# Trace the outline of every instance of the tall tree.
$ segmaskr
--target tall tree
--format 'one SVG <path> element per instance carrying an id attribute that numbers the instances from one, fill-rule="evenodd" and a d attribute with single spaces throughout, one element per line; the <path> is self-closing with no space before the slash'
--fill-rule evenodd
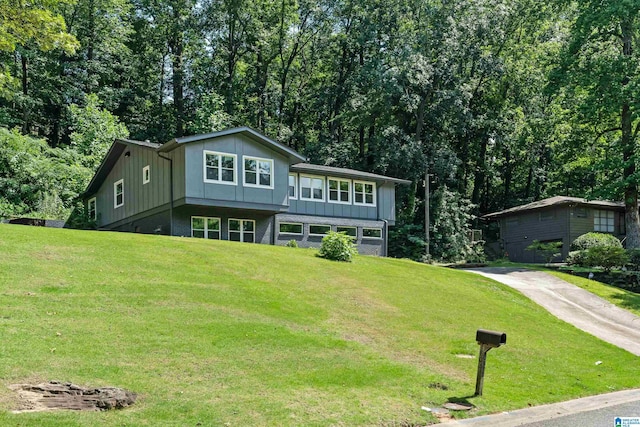
<path id="1" fill-rule="evenodd" d="M 567 91 L 569 101 L 575 105 L 575 118 L 578 123 L 593 124 L 594 128 L 589 142 L 593 144 L 605 141 L 609 146 L 607 151 L 618 159 L 618 179 L 614 181 L 615 188 L 609 188 L 610 194 L 624 198 L 627 247 L 640 247 L 640 219 L 638 213 L 638 186 L 640 181 L 636 169 L 640 160 L 637 146 L 640 127 L 640 37 L 640 3 L 636 0 L 584 0 L 569 5 L 575 7 L 576 19 L 571 30 L 571 38 L 567 48 L 566 59 L 554 77 L 554 83 Z"/>

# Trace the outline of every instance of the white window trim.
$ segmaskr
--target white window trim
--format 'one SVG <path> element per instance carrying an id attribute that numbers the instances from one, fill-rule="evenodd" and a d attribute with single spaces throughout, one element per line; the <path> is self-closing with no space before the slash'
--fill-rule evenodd
<path id="1" fill-rule="evenodd" d="M 93 201 L 94 208 L 93 211 L 93 216 L 89 215 L 89 219 L 94 221 L 97 220 L 97 197 L 92 197 L 94 198 L 90 198 L 87 202 L 87 213 L 90 213 L 91 210 L 90 207 Z"/>
<path id="2" fill-rule="evenodd" d="M 326 224 L 309 224 L 309 236 L 324 236 L 328 234 L 326 233 L 320 234 L 312 233 L 311 231 L 311 227 L 314 226 L 325 227 L 329 227 L 329 231 L 332 231 L 332 227 L 330 225 Z"/>
<path id="3" fill-rule="evenodd" d="M 221 218 L 217 217 L 191 216 L 191 237 L 194 237 L 193 232 L 194 231 L 193 226 L 193 219 L 195 218 L 199 218 L 204 220 L 204 239 L 213 240 L 221 240 L 222 226 L 221 222 Z M 208 230 L 207 220 L 210 220 L 208 219 L 213 219 L 218 220 L 219 227 L 218 232 L 218 239 L 211 239 L 208 237 L 208 233 L 209 229 Z"/>
<path id="4" fill-rule="evenodd" d="M 344 228 L 355 229 L 355 236 L 354 236 L 347 234 L 346 234 L 347 236 L 353 238 L 351 239 L 357 240 L 358 238 L 358 227 L 356 226 L 336 226 L 336 232 L 345 232 L 343 231 L 339 231 L 338 228 Z"/>
<path id="5" fill-rule="evenodd" d="M 377 186 L 375 182 L 354 180 L 352 184 L 353 192 L 353 204 L 358 206 L 377 207 Z M 365 184 L 369 184 L 373 186 L 373 203 L 371 204 L 365 202 L 361 203 L 356 202 L 355 192 L 355 188 L 357 183 L 365 185 Z M 366 193 L 363 193 L 363 196 L 366 196 Z M 363 200 L 366 200 L 366 197 L 363 197 Z"/>
<path id="6" fill-rule="evenodd" d="M 340 204 L 351 205 L 352 197 L 352 190 L 353 184 L 352 180 L 334 177 L 328 177 L 326 181 L 327 201 L 329 203 Z M 348 183 L 348 188 L 347 192 L 348 196 L 348 201 L 344 202 L 339 200 L 335 201 L 330 199 L 330 187 L 329 180 L 333 180 L 338 182 L 338 195 L 340 195 L 339 185 L 341 181 Z"/>
<path id="7" fill-rule="evenodd" d="M 248 187 L 268 189 L 274 189 L 274 159 L 263 158 L 252 156 L 248 156 L 242 155 L 243 177 L 243 186 Z M 268 186 L 260 184 L 259 173 L 259 167 L 256 171 L 256 184 L 251 184 L 246 182 L 245 160 L 254 160 L 257 162 L 269 162 L 271 166 L 270 169 L 270 183 Z"/>
<path id="8" fill-rule="evenodd" d="M 124 179 L 120 179 L 114 183 L 113 193 L 114 195 L 114 209 L 118 208 L 124 205 Z M 122 197 L 122 202 L 121 204 L 117 204 L 117 189 L 119 184 L 123 185 L 122 186 L 122 193 L 121 191 Z"/>
<path id="9" fill-rule="evenodd" d="M 363 227 L 362 232 L 362 239 L 367 239 L 382 240 L 383 231 L 382 228 L 372 227 Z M 380 231 L 380 237 L 365 236 L 364 231 L 365 230 L 375 230 Z"/>
<path id="10" fill-rule="evenodd" d="M 299 200 L 317 202 L 326 202 L 326 183 L 327 181 L 324 176 L 300 174 L 299 177 Z M 322 199 L 308 198 L 304 198 L 302 195 L 302 178 L 319 179 L 322 181 Z M 310 188 L 313 190 L 313 187 Z M 313 194 L 313 191 L 310 192 Z"/>
<path id="11" fill-rule="evenodd" d="M 256 236 L 256 220 L 247 219 L 233 218 L 229 218 L 227 224 L 227 237 L 229 241 L 231 241 L 230 236 L 230 232 L 240 233 L 240 243 L 257 243 Z M 244 237 L 245 232 L 243 228 L 243 222 L 248 221 L 253 222 L 253 232 L 254 242 L 245 242 Z M 240 221 L 240 231 L 232 231 L 230 228 L 230 221 Z"/>
<path id="12" fill-rule="evenodd" d="M 289 196 L 289 199 L 297 200 L 298 198 L 298 184 L 299 180 L 298 178 L 298 174 L 293 173 L 289 173 L 287 178 L 292 177 L 294 178 L 294 196 Z M 289 188 L 289 184 L 287 184 L 287 194 L 289 193 L 288 188 Z"/>
<path id="13" fill-rule="evenodd" d="M 281 222 L 279 223 L 278 232 L 279 234 L 296 235 L 303 235 L 304 233 L 304 224 L 302 223 L 288 222 Z M 293 225 L 297 225 L 301 226 L 301 231 L 300 233 L 290 232 L 284 232 L 280 231 L 280 226 L 284 224 Z"/>
<path id="14" fill-rule="evenodd" d="M 238 175 L 237 155 L 232 153 L 218 152 L 217 151 L 203 150 L 203 179 L 205 183 L 210 183 L 228 185 L 237 185 L 237 173 Z M 220 161 L 218 169 L 219 174 L 218 175 L 219 179 L 217 180 L 207 179 L 207 169 L 206 158 L 207 154 L 211 154 L 221 156 L 229 156 L 233 158 L 234 165 L 233 178 L 233 182 L 225 181 L 221 180 L 222 174 L 222 162 Z"/>
<path id="15" fill-rule="evenodd" d="M 142 172 L 142 177 L 143 185 L 149 183 L 151 178 L 150 173 L 150 165 L 146 165 L 148 166 L 143 167 Z"/>

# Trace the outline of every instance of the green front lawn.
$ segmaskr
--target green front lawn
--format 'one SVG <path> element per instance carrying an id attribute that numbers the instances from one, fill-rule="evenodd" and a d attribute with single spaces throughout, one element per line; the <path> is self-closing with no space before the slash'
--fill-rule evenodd
<path id="1" fill-rule="evenodd" d="M 517 292 L 478 275 L 401 260 L 360 256 L 352 263 L 337 263 L 316 257 L 313 250 L 120 233 L 61 230 L 0 224 L 0 328 L 0 424 L 4 426 L 31 425 L 46 426 L 345 425 L 418 425 L 437 421 L 420 406 L 438 406 L 449 400 L 467 400 L 477 406 L 475 415 L 508 410 L 639 386 L 637 358 L 560 321 Z M 101 413 L 60 412 L 11 414 L 13 394 L 7 387 L 12 383 L 65 380 L 86 386 L 120 386 L 140 393 L 139 401 L 130 409 Z M 507 345 L 489 352 L 483 398 L 473 398 L 477 360 L 459 356 L 477 355 L 476 328 L 502 330 L 508 333 Z"/>

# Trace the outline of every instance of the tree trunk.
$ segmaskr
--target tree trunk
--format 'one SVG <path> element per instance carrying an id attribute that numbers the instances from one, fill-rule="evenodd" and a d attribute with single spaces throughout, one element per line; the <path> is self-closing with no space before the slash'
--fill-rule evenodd
<path id="1" fill-rule="evenodd" d="M 632 128 L 632 112 L 628 100 L 624 99 L 621 111 L 621 127 L 622 131 L 621 142 L 623 153 L 624 167 L 623 176 L 625 184 L 624 194 L 625 202 L 625 214 L 626 242 L 627 248 L 640 248 L 640 219 L 638 213 L 638 187 L 635 176 L 636 168 L 636 162 L 635 147 Z M 626 57 L 632 57 L 633 23 L 633 19 L 627 18 L 621 22 L 621 27 L 623 46 L 623 55 Z M 622 83 L 625 87 L 629 82 L 628 77 L 625 77 Z"/>
<path id="2" fill-rule="evenodd" d="M 23 98 L 22 114 L 23 116 L 22 133 L 27 135 L 30 131 L 29 108 L 27 104 L 28 90 L 28 82 L 29 78 L 28 73 L 28 59 L 23 51 L 20 56 L 21 58 L 22 80 L 22 92 L 24 99 Z"/>
<path id="3" fill-rule="evenodd" d="M 176 126 L 176 137 L 180 137 L 184 135 L 184 72 L 183 63 L 184 45 L 182 35 L 176 32 L 171 42 L 172 60 L 173 74 L 172 83 L 174 107 Z"/>

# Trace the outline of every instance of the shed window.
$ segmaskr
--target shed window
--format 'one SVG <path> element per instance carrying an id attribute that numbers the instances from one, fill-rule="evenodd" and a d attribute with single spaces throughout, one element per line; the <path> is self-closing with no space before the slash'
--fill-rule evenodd
<path id="1" fill-rule="evenodd" d="M 274 160 L 243 156 L 244 164 L 244 185 L 249 186 L 273 188 L 273 161 Z"/>
<path id="2" fill-rule="evenodd" d="M 233 154 L 223 153 L 208 151 L 204 151 L 204 182 L 227 184 L 236 184 L 236 165 L 237 157 Z"/>
<path id="3" fill-rule="evenodd" d="M 87 211 L 88 219 L 91 220 L 95 221 L 97 218 L 96 201 L 96 197 L 92 197 L 94 198 L 89 199 L 87 205 Z"/>
<path id="4" fill-rule="evenodd" d="M 553 219 L 555 215 L 553 210 L 547 210 L 540 212 L 539 217 L 540 221 L 544 221 Z"/>
<path id="5" fill-rule="evenodd" d="M 118 208 L 124 205 L 124 180 L 122 179 L 114 183 L 114 208 Z"/>
<path id="6" fill-rule="evenodd" d="M 575 216 L 578 218 L 587 218 L 587 209 L 585 208 L 576 208 L 575 211 Z"/>
<path id="7" fill-rule="evenodd" d="M 239 219 L 228 219 L 229 235 L 229 240 L 233 241 L 253 243 L 255 242 L 255 220 Z"/>
<path id="8" fill-rule="evenodd" d="M 193 216 L 191 219 L 191 233 L 192 237 L 212 239 L 220 239 L 220 218 L 205 217 L 201 217 Z"/>
<path id="9" fill-rule="evenodd" d="M 150 181 L 150 165 L 148 165 L 144 167 L 142 171 L 143 179 L 143 185 L 149 183 Z"/>
<path id="10" fill-rule="evenodd" d="M 361 205 L 366 205 L 375 206 L 375 184 L 368 182 L 362 182 L 354 181 L 354 204 Z"/>
<path id="11" fill-rule="evenodd" d="M 344 180 L 333 178 L 328 178 L 329 197 L 329 201 L 336 203 L 341 203 L 350 204 L 350 192 L 351 182 L 348 180 Z"/>
<path id="12" fill-rule="evenodd" d="M 615 229 L 614 226 L 614 211 L 594 210 L 594 231 L 599 232 L 609 232 L 613 233 Z"/>

